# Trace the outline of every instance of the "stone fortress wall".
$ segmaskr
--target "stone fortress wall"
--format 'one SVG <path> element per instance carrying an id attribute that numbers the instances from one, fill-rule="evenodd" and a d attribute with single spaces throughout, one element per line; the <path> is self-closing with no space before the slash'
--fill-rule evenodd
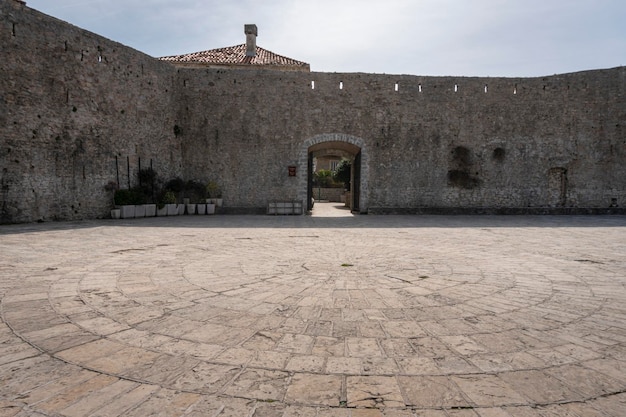
<path id="1" fill-rule="evenodd" d="M 0 222 L 24 222 L 41 220 L 94 218 L 107 216 L 112 204 L 112 193 L 104 191 L 105 184 L 117 180 L 116 156 L 122 185 L 127 184 L 128 160 L 132 171 L 136 171 L 140 157 L 144 168 L 153 160 L 155 167 L 167 174 L 179 174 L 182 166 L 180 142 L 173 133 L 176 110 L 174 89 L 176 73 L 174 69 L 144 54 L 33 10 L 13 0 L 0 0 L 0 177 Z"/>
<path id="2" fill-rule="evenodd" d="M 601 211 L 626 204 L 626 67 L 534 78 L 430 77 L 352 73 L 302 73 L 260 70 L 218 69 L 179 69 L 142 53 L 40 13 L 12 0 L 0 0 L 0 201 L 0 223 L 107 217 L 113 197 L 103 187 L 118 178 L 123 188 L 138 169 L 151 163 L 161 176 L 219 182 L 223 189 L 226 212 L 261 212 L 269 200 L 306 199 L 308 147 L 314 143 L 349 143 L 361 149 L 361 212 L 444 212 L 467 211 L 540 212 Z M 297 167 L 296 177 L 287 175 L 289 166 Z"/>

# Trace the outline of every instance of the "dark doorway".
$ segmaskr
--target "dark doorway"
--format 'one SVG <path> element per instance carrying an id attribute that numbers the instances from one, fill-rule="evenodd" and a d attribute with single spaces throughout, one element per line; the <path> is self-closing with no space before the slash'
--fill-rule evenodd
<path id="1" fill-rule="evenodd" d="M 361 150 L 358 146 L 345 142 L 330 141 L 316 144 L 309 147 L 308 152 L 307 175 L 307 210 L 310 212 L 316 209 L 314 202 L 321 201 L 332 201 L 323 197 L 319 185 L 314 188 L 314 179 L 316 172 L 316 168 L 319 172 L 320 161 L 331 159 L 339 160 L 344 159 L 350 161 L 351 167 L 351 177 L 349 193 L 344 193 L 342 188 L 335 190 L 335 194 L 339 193 L 346 203 L 346 209 L 358 212 L 360 208 L 361 184 Z M 338 198 L 333 202 L 340 202 Z"/>
<path id="2" fill-rule="evenodd" d="M 351 175 L 352 179 L 351 183 L 352 187 L 352 211 L 360 211 L 360 200 L 361 178 L 361 152 L 359 151 L 355 157 L 352 166 Z"/>

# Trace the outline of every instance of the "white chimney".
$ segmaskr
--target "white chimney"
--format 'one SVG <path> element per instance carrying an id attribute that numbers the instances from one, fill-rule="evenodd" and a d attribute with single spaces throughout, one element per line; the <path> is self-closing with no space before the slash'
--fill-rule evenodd
<path id="1" fill-rule="evenodd" d="M 258 32 L 257 26 L 254 24 L 245 24 L 244 27 L 244 32 L 246 35 L 246 56 L 251 57 L 256 56 L 256 39 Z"/>

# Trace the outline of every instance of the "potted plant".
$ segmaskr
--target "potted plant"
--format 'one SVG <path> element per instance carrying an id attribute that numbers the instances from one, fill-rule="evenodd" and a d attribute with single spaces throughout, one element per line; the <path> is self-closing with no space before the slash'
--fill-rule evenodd
<path id="1" fill-rule="evenodd" d="M 182 202 L 183 195 L 185 188 L 185 182 L 181 178 L 177 177 L 167 182 L 165 188 L 170 191 L 174 194 L 176 203 Z M 184 214 L 185 207 L 184 204 L 177 204 L 177 214 Z M 174 215 L 176 214 L 171 214 L 168 208 L 168 215 Z"/>
<path id="2" fill-rule="evenodd" d="M 175 194 L 169 190 L 163 190 L 159 195 L 158 199 L 157 208 L 157 216 L 175 215 L 177 213 L 176 200 Z"/>
<path id="3" fill-rule="evenodd" d="M 173 216 L 178 214 L 178 206 L 176 203 L 176 197 L 173 191 L 169 190 L 166 190 L 164 194 L 163 200 L 162 200 L 164 205 L 165 204 L 167 216 Z"/>
<path id="4" fill-rule="evenodd" d="M 156 216 L 158 217 L 162 217 L 167 215 L 167 208 L 166 204 L 160 201 L 156 204 Z"/>
<path id="5" fill-rule="evenodd" d="M 186 184 L 185 195 L 189 200 L 187 204 L 187 214 L 193 214 L 197 212 L 199 214 L 204 214 L 206 211 L 206 187 L 202 183 L 193 180 L 189 180 Z"/>
<path id="6" fill-rule="evenodd" d="M 118 186 L 117 182 L 113 181 L 111 181 L 103 188 L 113 196 L 113 203 L 114 207 L 111 211 L 111 218 L 114 219 L 119 219 L 121 216 L 121 209 L 117 207 L 115 207 L 115 191 L 117 191 L 119 187 Z"/>
<path id="7" fill-rule="evenodd" d="M 116 208 L 120 209 L 120 216 L 122 219 L 131 218 L 135 218 L 135 202 L 132 190 L 126 189 L 119 189 L 115 191 L 114 200 Z"/>
<path id="8" fill-rule="evenodd" d="M 143 203 L 146 217 L 152 217 L 156 215 L 156 205 L 154 202 L 155 188 L 158 178 L 156 171 L 151 167 L 144 169 L 140 169 L 138 173 L 139 185 L 139 190 L 143 197 Z"/>
<path id="9" fill-rule="evenodd" d="M 132 200 L 135 206 L 135 217 L 137 218 L 146 217 L 146 205 L 147 199 L 143 191 L 140 187 L 136 187 L 131 189 Z"/>
<path id="10" fill-rule="evenodd" d="M 207 194 L 206 188 L 203 183 L 198 182 L 194 182 L 194 197 L 197 202 L 196 206 L 197 214 L 202 214 L 202 215 L 206 214 L 206 206 L 207 206 L 206 202 Z"/>
<path id="11" fill-rule="evenodd" d="M 202 215 L 206 214 L 206 206 L 207 206 L 206 202 L 206 198 L 203 194 L 203 197 L 199 199 L 197 204 L 196 205 L 196 210 L 197 214 L 201 214 Z"/>
<path id="12" fill-rule="evenodd" d="M 113 208 L 115 209 L 111 209 L 111 218 L 114 219 L 120 219 L 121 217 L 121 209 L 117 208 Z"/>
<path id="13" fill-rule="evenodd" d="M 216 182 L 210 181 L 207 185 L 206 190 L 211 203 L 216 205 L 217 207 L 221 207 L 223 202 L 221 189 Z M 209 201 L 206 202 L 209 203 Z"/>

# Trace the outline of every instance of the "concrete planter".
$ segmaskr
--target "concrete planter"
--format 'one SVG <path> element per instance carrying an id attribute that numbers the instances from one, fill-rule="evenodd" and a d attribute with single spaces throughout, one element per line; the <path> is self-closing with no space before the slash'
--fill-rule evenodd
<path id="1" fill-rule="evenodd" d="M 185 213 L 185 204 L 179 204 L 177 205 L 178 215 L 184 215 Z"/>
<path id="2" fill-rule="evenodd" d="M 166 204 L 167 210 L 167 216 L 174 216 L 178 214 L 178 208 L 177 204 L 173 203 L 171 204 Z"/>
<path id="3" fill-rule="evenodd" d="M 206 214 L 209 215 L 215 214 L 215 204 L 207 204 L 206 207 Z"/>
<path id="4" fill-rule="evenodd" d="M 123 205 L 118 207 L 120 210 L 120 218 L 124 219 L 131 218 L 135 218 L 135 205 Z"/>
<path id="5" fill-rule="evenodd" d="M 121 209 L 117 208 L 111 210 L 111 218 L 114 219 L 120 219 L 121 215 Z"/>
<path id="6" fill-rule="evenodd" d="M 156 212 L 156 216 L 160 217 L 162 216 L 166 216 L 167 214 L 167 205 L 165 205 L 161 208 L 158 208 L 157 206 Z"/>
<path id="7" fill-rule="evenodd" d="M 222 207 L 223 203 L 223 199 L 221 198 L 207 198 L 206 201 L 209 204 L 213 204 L 217 207 Z"/>
<path id="8" fill-rule="evenodd" d="M 207 204 L 197 204 L 196 207 L 197 214 L 202 215 L 206 214 Z"/>
<path id="9" fill-rule="evenodd" d="M 145 217 L 152 217 L 156 216 L 156 212 L 157 208 L 156 204 L 146 204 L 145 207 Z"/>
<path id="10" fill-rule="evenodd" d="M 191 203 L 187 203 L 189 204 L 186 204 L 186 213 L 190 215 L 191 214 L 195 214 L 196 212 L 196 204 Z"/>
<path id="11" fill-rule="evenodd" d="M 136 205 L 135 208 L 135 217 L 137 218 L 141 218 L 146 216 L 146 209 L 145 205 Z"/>

